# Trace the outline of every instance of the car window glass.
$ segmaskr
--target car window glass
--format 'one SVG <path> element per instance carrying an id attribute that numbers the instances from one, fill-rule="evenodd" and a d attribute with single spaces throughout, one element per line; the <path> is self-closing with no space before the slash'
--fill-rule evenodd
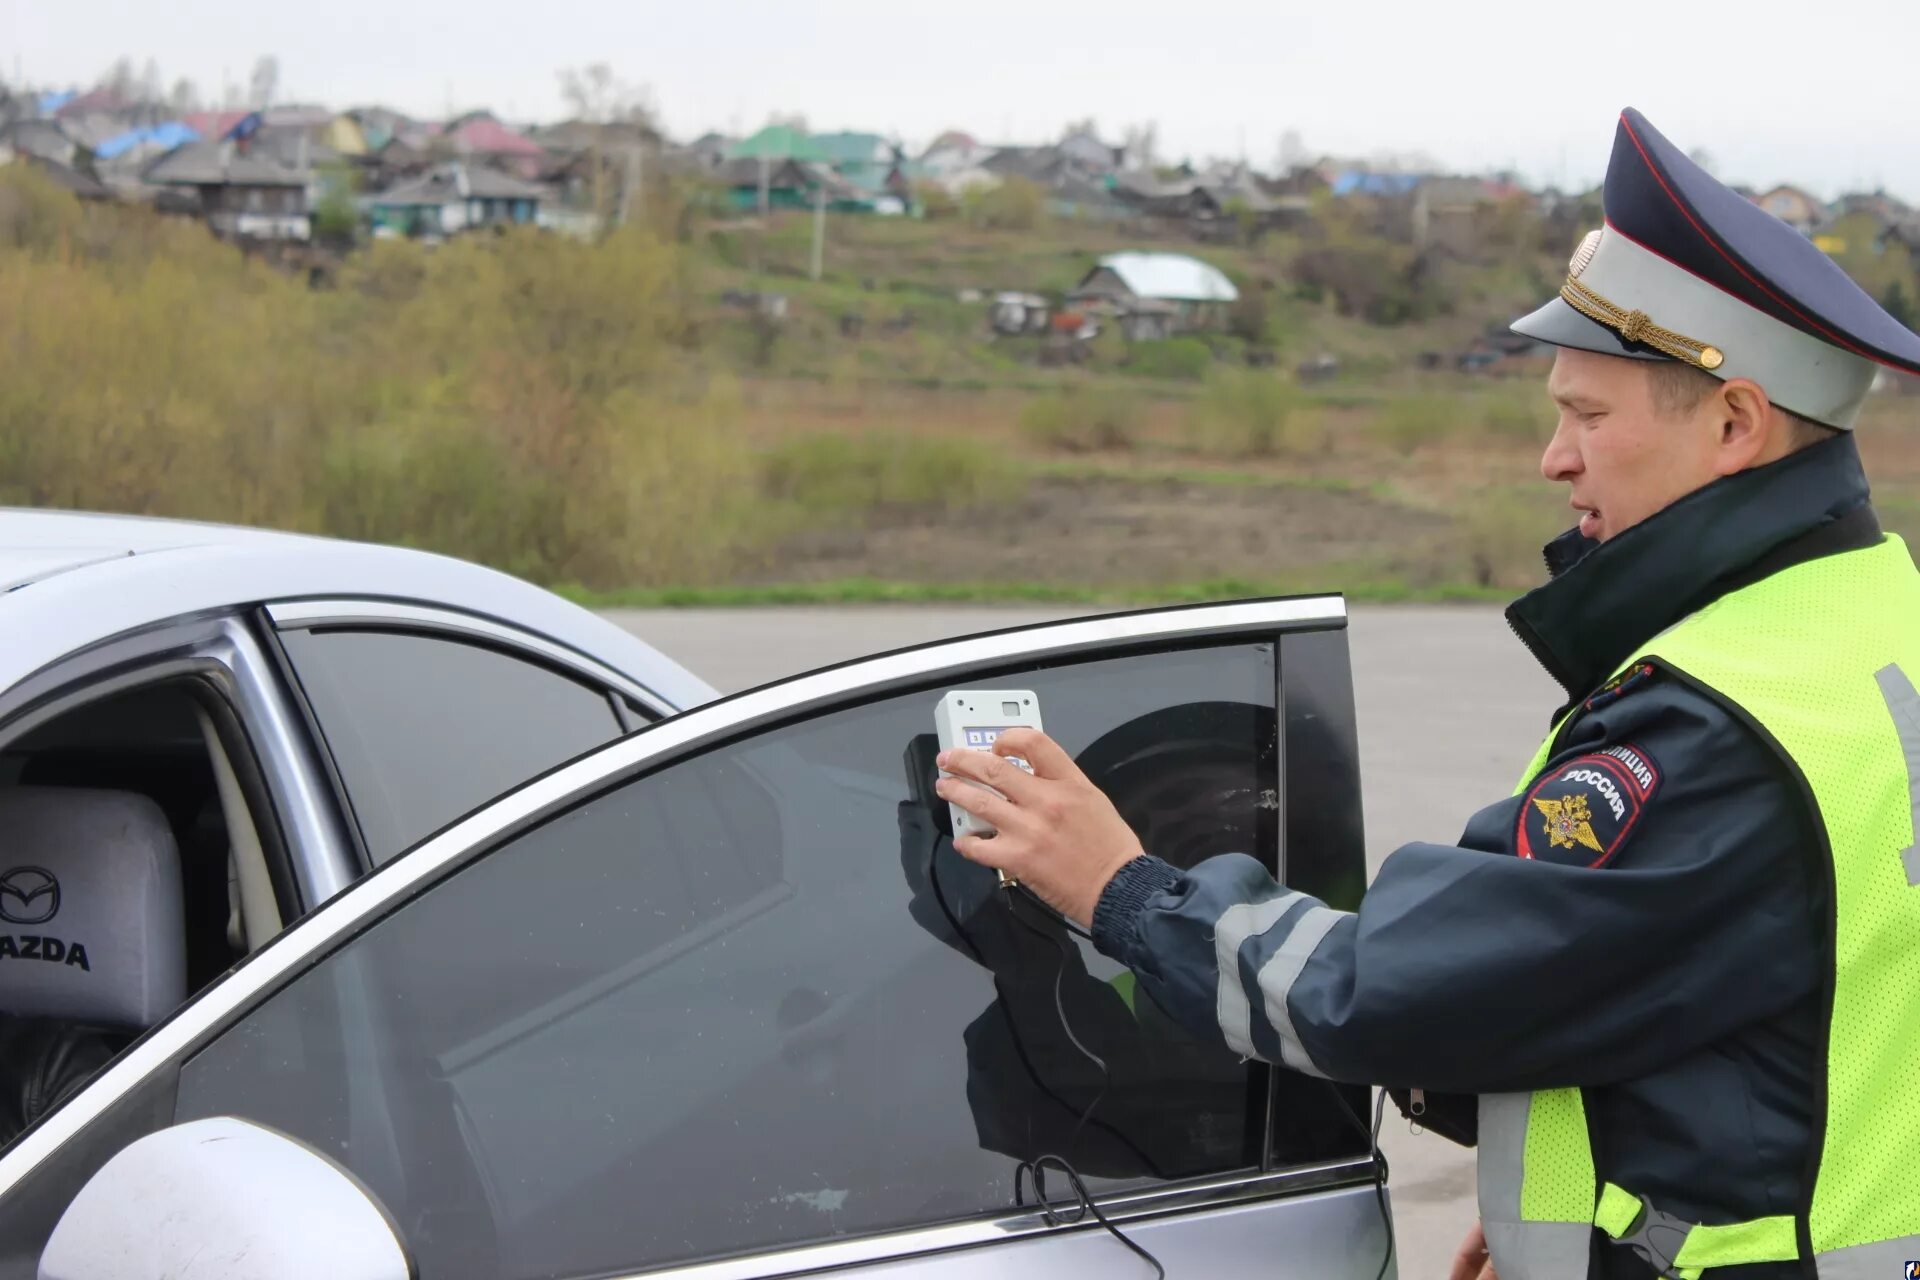
<path id="1" fill-rule="evenodd" d="M 373 860 L 384 862 L 451 820 L 552 767 L 620 735 L 622 729 L 604 692 L 502 651 L 435 636 L 386 631 L 296 630 L 283 633 L 282 641 L 314 711 Z"/>
<path id="2" fill-rule="evenodd" d="M 340 1156 L 393 1210 L 429 1277 L 592 1275 L 1008 1211 L 1016 1161 L 1051 1152 L 1068 1157 L 1097 1192 L 1259 1167 L 1265 1154 L 1269 1071 L 1173 1024 L 1119 967 L 1073 941 L 1035 912 L 1018 921 L 990 873 L 957 857 L 911 794 L 909 746 L 930 728 L 939 690 L 929 688 L 769 730 L 626 783 L 506 844 L 359 936 L 185 1066 L 179 1115 L 248 1115 Z M 1273 862 L 1279 804 L 1272 646 L 1249 644 L 1079 663 L 994 677 L 989 684 L 1035 689 L 1050 731 L 1112 795 L 1151 848 L 1181 864 L 1235 850 Z M 1055 978 L 1075 1035 L 1111 1066 L 1105 1078 L 1060 1031 Z M 1309 1124 L 1284 1160 L 1320 1159 L 1320 1130 Z"/>

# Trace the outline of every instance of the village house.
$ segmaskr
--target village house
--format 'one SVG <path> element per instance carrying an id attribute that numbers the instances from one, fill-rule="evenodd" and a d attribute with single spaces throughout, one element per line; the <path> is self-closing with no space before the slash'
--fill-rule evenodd
<path id="1" fill-rule="evenodd" d="M 1066 133 L 1054 148 L 1069 161 L 1091 175 L 1106 176 L 1125 168 L 1126 147 L 1109 145 L 1087 129 L 1075 129 Z"/>
<path id="2" fill-rule="evenodd" d="M 452 157 L 510 172 L 529 180 L 533 179 L 546 159 L 546 152 L 537 142 L 503 124 L 490 112 L 482 110 L 467 113 L 449 121 L 433 139 L 430 149 L 438 157 Z"/>
<path id="3" fill-rule="evenodd" d="M 813 134 L 809 141 L 814 152 L 839 178 L 878 210 L 889 212 L 903 212 L 911 205 L 912 192 L 899 147 L 877 134 L 856 132 Z"/>
<path id="4" fill-rule="evenodd" d="M 1803 235 L 1812 236 L 1829 218 L 1824 202 L 1802 189 L 1791 185 L 1780 185 L 1755 197 L 1753 202 L 1770 214 L 1791 226 Z"/>
<path id="5" fill-rule="evenodd" d="M 1914 210 L 1897 198 L 1880 189 L 1873 192 L 1858 192 L 1842 195 L 1833 205 L 1832 212 L 1836 221 L 1858 214 L 1867 214 L 1877 222 L 1882 230 L 1901 224 L 1914 216 Z"/>
<path id="6" fill-rule="evenodd" d="M 677 156 L 688 161 L 692 167 L 707 171 L 716 170 L 726 159 L 739 140 L 717 132 L 709 131 L 677 150 Z"/>
<path id="7" fill-rule="evenodd" d="M 308 192 L 312 174 L 243 152 L 234 141 L 202 141 L 182 145 L 153 162 L 142 174 L 145 184 L 156 187 L 191 190 L 197 194 L 202 217 L 216 234 L 224 238 L 253 241 L 309 241 L 312 236 Z"/>
<path id="8" fill-rule="evenodd" d="M 1131 341 L 1160 339 L 1186 332 L 1224 328 L 1229 305 L 1240 297 L 1237 289 L 1219 269 L 1185 254 L 1150 252 L 1125 252 L 1105 256 L 1067 296 L 1068 302 L 1092 314 L 1114 316 L 1123 334 Z"/>
<path id="9" fill-rule="evenodd" d="M 714 174 L 714 180 L 725 189 L 728 207 L 738 212 L 754 212 L 760 209 L 763 197 L 768 209 L 811 209 L 814 203 L 814 192 L 818 184 L 816 174 L 803 162 L 790 158 L 738 157 L 723 161 Z"/>
<path id="10" fill-rule="evenodd" d="M 931 180 L 940 181 L 958 174 L 979 169 L 982 163 L 994 149 L 984 145 L 971 135 L 962 131 L 949 130 L 933 140 L 915 162 L 915 171 Z"/>
<path id="11" fill-rule="evenodd" d="M 496 227 L 537 224 L 543 204 L 552 201 L 549 190 L 492 168 L 456 162 L 363 199 L 362 203 L 375 233 L 436 240 L 465 231 Z"/>

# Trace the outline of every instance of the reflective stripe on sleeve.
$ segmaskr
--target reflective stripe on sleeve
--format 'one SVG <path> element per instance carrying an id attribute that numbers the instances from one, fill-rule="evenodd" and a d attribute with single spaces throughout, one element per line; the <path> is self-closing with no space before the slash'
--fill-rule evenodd
<path id="1" fill-rule="evenodd" d="M 1228 1047 L 1243 1059 L 1256 1056 L 1251 1030 L 1251 1004 L 1240 974 L 1239 955 L 1241 946 L 1251 937 L 1264 933 L 1282 918 L 1290 908 L 1308 899 L 1305 894 L 1291 891 L 1259 903 L 1237 903 L 1227 908 L 1216 922 L 1214 932 L 1217 974 L 1217 1017 Z"/>

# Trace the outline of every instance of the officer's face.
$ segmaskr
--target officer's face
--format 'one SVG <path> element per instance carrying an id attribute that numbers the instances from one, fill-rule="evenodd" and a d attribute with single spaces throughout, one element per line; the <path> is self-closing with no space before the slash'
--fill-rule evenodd
<path id="1" fill-rule="evenodd" d="M 1549 390 L 1559 410 L 1557 427 L 1541 461 L 1545 478 L 1570 485 L 1570 505 L 1580 513 L 1580 532 L 1592 538 L 1607 540 L 1716 478 L 1718 430 L 1710 414 L 1673 414 L 1658 407 L 1643 362 L 1562 348 L 1549 381 Z"/>

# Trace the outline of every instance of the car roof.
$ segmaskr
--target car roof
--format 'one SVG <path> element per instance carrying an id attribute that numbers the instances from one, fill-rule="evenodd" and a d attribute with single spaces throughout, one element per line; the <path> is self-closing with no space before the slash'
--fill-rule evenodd
<path id="1" fill-rule="evenodd" d="M 0 591 L 106 559 L 186 546 L 269 544 L 299 545 L 322 540 L 302 535 L 234 526 L 150 517 L 81 512 L 0 508 Z"/>
<path id="2" fill-rule="evenodd" d="M 279 601 L 344 597 L 385 600 L 454 609 L 532 631 L 621 672 L 681 710 L 716 698 L 716 691 L 657 650 L 612 623 L 535 585 L 477 564 L 423 551 L 243 527 L 134 516 L 0 508 L 0 691 L 79 648 L 169 619 Z"/>

